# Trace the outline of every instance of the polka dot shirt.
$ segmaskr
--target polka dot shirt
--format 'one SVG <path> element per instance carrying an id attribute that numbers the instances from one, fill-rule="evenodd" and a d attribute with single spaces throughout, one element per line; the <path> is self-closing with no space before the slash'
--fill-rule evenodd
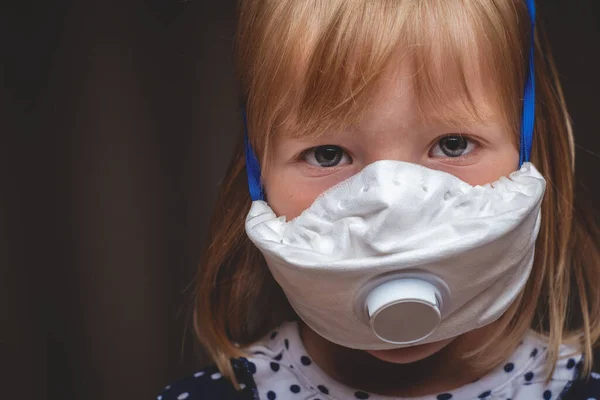
<path id="1" fill-rule="evenodd" d="M 244 371 L 250 376 L 250 381 L 241 381 L 241 391 L 235 391 L 232 386 L 214 367 L 201 371 L 182 381 L 166 388 L 157 400 L 202 400 L 225 399 L 274 400 L 278 399 L 311 400 L 339 400 L 354 399 L 389 400 L 401 398 L 378 395 L 340 384 L 327 376 L 310 358 L 300 339 L 297 322 L 288 322 L 247 349 L 252 356 L 233 366 Z M 561 394 L 569 389 L 582 357 L 573 348 L 563 345 L 560 350 L 560 356 L 550 383 L 545 383 L 544 364 L 546 353 L 546 345 L 543 339 L 531 332 L 526 336 L 513 355 L 493 371 L 476 381 L 452 391 L 420 397 L 411 397 L 410 400 L 529 400 L 538 399 L 543 400 L 562 399 Z M 600 400 L 600 396 L 589 396 L 586 390 L 584 394 L 569 398 L 578 400 Z M 600 388 L 600 374 L 593 373 L 591 381 L 599 382 L 593 388 Z"/>
<path id="2" fill-rule="evenodd" d="M 343 385 L 329 378 L 310 358 L 300 339 L 297 322 L 288 322 L 249 349 L 253 356 L 249 359 L 256 367 L 255 380 L 260 398 L 269 400 L 295 398 L 312 399 L 355 399 L 388 400 L 393 398 L 377 395 Z M 522 400 L 541 399 L 548 400 L 557 398 L 569 381 L 574 378 L 576 365 L 582 356 L 567 346 L 562 347 L 560 360 L 549 384 L 545 384 L 545 377 L 543 371 L 546 349 L 544 341 L 532 333 L 527 335 L 514 354 L 502 365 L 484 377 L 472 383 L 450 392 L 415 398 L 410 400 L 503 399 Z M 302 393 L 301 397 L 293 397 Z"/>

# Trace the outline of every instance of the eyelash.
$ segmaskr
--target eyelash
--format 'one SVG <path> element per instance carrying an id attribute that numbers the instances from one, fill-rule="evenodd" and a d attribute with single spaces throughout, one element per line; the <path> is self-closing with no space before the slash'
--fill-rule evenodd
<path id="1" fill-rule="evenodd" d="M 454 157 L 448 156 L 447 155 L 443 158 L 450 160 L 458 160 L 463 159 L 468 156 L 481 147 L 480 142 L 469 135 L 465 134 L 448 134 L 436 138 L 429 146 L 429 150 L 428 154 L 431 154 L 435 146 L 439 146 L 441 141 L 446 138 L 453 138 L 458 137 L 463 139 L 467 141 L 467 146 L 472 145 L 476 147 L 467 153 L 467 154 Z M 345 155 L 349 156 L 352 161 L 352 157 L 349 151 L 340 146 L 331 144 L 327 144 L 309 148 L 301 152 L 298 157 L 298 160 L 306 162 L 306 157 L 312 152 L 316 151 L 317 149 L 329 146 L 338 148 L 342 150 Z M 328 167 L 316 166 L 309 164 L 311 167 L 320 168 L 334 168 L 339 165 Z"/>

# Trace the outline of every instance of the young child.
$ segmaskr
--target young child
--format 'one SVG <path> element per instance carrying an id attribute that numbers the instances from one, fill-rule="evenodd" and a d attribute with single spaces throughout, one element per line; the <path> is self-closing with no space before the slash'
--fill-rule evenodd
<path id="1" fill-rule="evenodd" d="M 195 331 L 216 365 L 166 387 L 158 399 L 520 399 L 600 399 L 600 375 L 593 372 L 593 348 L 600 335 L 600 256 L 597 228 L 577 215 L 574 206 L 574 141 L 564 99 L 548 46 L 536 24 L 533 0 L 241 0 L 237 52 L 247 129 L 240 141 L 222 186 L 211 226 L 211 238 L 198 272 L 195 299 Z"/>

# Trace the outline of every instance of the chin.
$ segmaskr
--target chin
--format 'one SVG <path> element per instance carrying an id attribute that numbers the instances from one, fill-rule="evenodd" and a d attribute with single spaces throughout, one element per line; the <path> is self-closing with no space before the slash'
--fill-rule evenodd
<path id="1" fill-rule="evenodd" d="M 397 364 L 407 364 L 416 362 L 424 359 L 430 357 L 444 348 L 454 340 L 454 338 L 441 341 L 407 347 L 398 349 L 382 350 L 366 350 L 366 352 L 380 360 L 385 362 Z"/>

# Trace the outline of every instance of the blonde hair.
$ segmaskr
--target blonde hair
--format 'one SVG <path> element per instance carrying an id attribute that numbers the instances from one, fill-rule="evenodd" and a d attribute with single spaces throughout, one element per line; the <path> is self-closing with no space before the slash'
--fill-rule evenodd
<path id="1" fill-rule="evenodd" d="M 247 114 L 249 138 L 260 160 L 263 173 L 269 166 L 269 147 L 275 135 L 314 135 L 356 123 L 367 110 L 385 72 L 399 62 L 398 54 L 414 66 L 415 93 L 422 118 L 455 123 L 448 93 L 460 97 L 474 119 L 482 119 L 481 111 L 474 101 L 469 82 L 473 65 L 497 102 L 517 144 L 531 32 L 527 8 L 523 0 L 245 0 L 240 2 L 237 41 L 237 66 Z M 574 143 L 571 125 L 555 66 L 541 29 L 535 28 L 535 56 L 537 95 L 532 161 L 547 180 L 547 190 L 542 207 L 542 222 L 532 274 L 523 292 L 501 319 L 501 326 L 482 348 L 468 355 L 481 366 L 497 365 L 507 357 L 530 327 L 547 336 L 549 376 L 557 360 L 560 343 L 572 339 L 578 339 L 585 357 L 584 374 L 591 370 L 592 348 L 600 335 L 600 260 L 598 232 L 592 221 L 585 223 L 575 211 L 574 184 Z M 225 376 L 236 382 L 229 359 L 245 355 L 241 347 L 257 340 L 285 320 L 297 318 L 279 287 L 271 276 L 262 256 L 245 235 L 244 222 L 251 203 L 247 183 L 242 134 L 219 193 L 210 228 L 210 240 L 198 270 L 194 298 L 194 328 L 197 336 Z"/>

